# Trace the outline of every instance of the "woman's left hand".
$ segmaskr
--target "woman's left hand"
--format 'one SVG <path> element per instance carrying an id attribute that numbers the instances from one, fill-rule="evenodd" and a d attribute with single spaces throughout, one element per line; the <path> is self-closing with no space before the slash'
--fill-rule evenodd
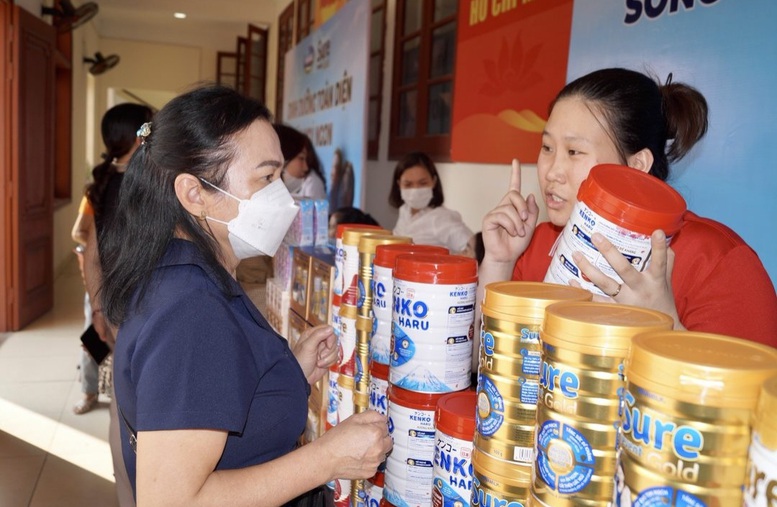
<path id="1" fill-rule="evenodd" d="M 596 232 L 592 236 L 592 242 L 622 280 L 624 284 L 619 284 L 616 280 L 607 276 L 594 266 L 579 251 L 573 254 L 574 260 L 587 278 L 609 296 L 594 295 L 593 301 L 614 302 L 656 310 L 666 314 L 674 319 L 674 329 L 684 329 L 680 321 L 673 294 L 671 282 L 674 260 L 674 253 L 668 245 L 664 231 L 658 230 L 651 235 L 651 257 L 648 267 L 641 273 L 602 235 Z M 579 283 L 573 280 L 570 284 L 579 287 Z"/>
<path id="2" fill-rule="evenodd" d="M 308 381 L 312 385 L 320 379 L 328 369 L 338 358 L 338 344 L 334 329 L 328 325 L 321 325 L 306 330 L 301 335 L 294 348 L 293 352 L 301 367 Z"/>

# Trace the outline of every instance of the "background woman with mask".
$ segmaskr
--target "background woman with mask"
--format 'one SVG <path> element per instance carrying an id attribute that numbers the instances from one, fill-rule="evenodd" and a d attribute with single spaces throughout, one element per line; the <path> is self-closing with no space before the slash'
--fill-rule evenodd
<path id="1" fill-rule="evenodd" d="M 399 209 L 399 216 L 393 231 L 395 235 L 412 237 L 414 243 L 444 246 L 454 253 L 474 256 L 474 234 L 464 223 L 459 213 L 443 206 L 444 198 L 442 187 L 435 165 L 427 154 L 420 152 L 412 152 L 399 161 L 395 169 L 392 186 L 389 197 L 389 205 Z"/>
<path id="2" fill-rule="evenodd" d="M 317 199 L 327 199 L 324 177 L 319 163 L 309 164 L 309 160 L 318 160 L 317 156 L 309 151 L 313 149 L 313 145 L 305 134 L 291 127 L 281 124 L 274 124 L 273 126 L 280 140 L 281 148 L 285 162 L 281 176 L 285 185 L 293 197 Z"/>
<path id="3" fill-rule="evenodd" d="M 238 261 L 249 256 L 274 254 L 298 210 L 279 177 L 284 158 L 266 107 L 227 88 L 209 85 L 172 99 L 141 132 L 142 141 L 127 170 L 114 223 L 99 240 L 100 256 L 105 276 L 100 297 L 106 317 L 118 328 L 115 355 L 115 390 L 122 421 L 123 454 L 139 507 L 150 505 L 282 505 L 303 493 L 336 478 L 365 479 L 372 476 L 391 448 L 386 419 L 373 410 L 352 416 L 310 444 L 295 446 L 306 425 L 309 384 L 318 381 L 337 358 L 337 341 L 331 326 L 318 326 L 303 333 L 292 351 L 285 339 L 275 333 L 234 278 Z"/>

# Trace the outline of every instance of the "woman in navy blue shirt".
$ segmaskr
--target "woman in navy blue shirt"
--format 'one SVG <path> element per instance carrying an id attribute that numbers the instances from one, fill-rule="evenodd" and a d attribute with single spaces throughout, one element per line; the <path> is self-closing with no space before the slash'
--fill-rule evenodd
<path id="1" fill-rule="evenodd" d="M 361 479 L 371 477 L 392 446 L 384 417 L 373 411 L 355 415 L 311 443 L 296 449 L 296 442 L 306 426 L 308 385 L 320 379 L 337 357 L 336 338 L 330 326 L 319 326 L 303 334 L 294 350 L 267 323 L 234 279 L 239 260 L 256 255 L 273 255 L 297 210 L 279 176 L 284 159 L 266 107 L 223 87 L 211 86 L 194 90 L 171 101 L 138 133 L 144 142 L 129 161 L 113 226 L 98 241 L 104 276 L 100 298 L 105 316 L 119 328 L 115 352 L 115 389 L 122 420 L 123 453 L 138 505 L 280 505 L 334 478 Z"/>

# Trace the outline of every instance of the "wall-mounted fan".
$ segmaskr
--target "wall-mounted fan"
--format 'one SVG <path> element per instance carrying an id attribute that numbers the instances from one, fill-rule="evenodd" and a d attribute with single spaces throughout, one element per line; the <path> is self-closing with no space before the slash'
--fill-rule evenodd
<path id="1" fill-rule="evenodd" d="M 55 7 L 42 7 L 41 11 L 42 15 L 50 15 L 54 16 L 54 24 L 60 32 L 65 32 L 70 31 L 78 27 L 87 22 L 97 15 L 100 6 L 94 2 L 88 2 L 76 8 L 70 0 L 59 0 L 59 2 L 55 2 Z"/>
<path id="2" fill-rule="evenodd" d="M 116 66 L 120 62 L 120 57 L 115 54 L 105 57 L 101 52 L 96 52 L 93 58 L 84 57 L 83 59 L 84 63 L 90 63 L 91 65 L 88 71 L 93 75 L 99 75 Z"/>

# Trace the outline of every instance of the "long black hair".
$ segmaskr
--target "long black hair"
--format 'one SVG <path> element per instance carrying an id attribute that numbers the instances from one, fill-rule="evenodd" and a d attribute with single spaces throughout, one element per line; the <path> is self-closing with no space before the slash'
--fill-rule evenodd
<path id="1" fill-rule="evenodd" d="M 304 133 L 294 128 L 284 124 L 276 123 L 273 126 L 279 138 L 283 155 L 286 163 L 297 157 L 305 148 L 307 151 L 307 156 L 306 161 L 309 169 L 318 175 L 326 189 L 326 180 L 321 167 L 321 163 L 311 139 Z"/>
<path id="2" fill-rule="evenodd" d="M 122 185 L 117 213 L 111 225 L 99 239 L 100 257 L 104 276 L 100 296 L 104 312 L 109 321 L 117 325 L 124 321 L 132 297 L 137 290 L 141 301 L 154 270 L 177 230 L 193 242 L 217 275 L 225 292 L 232 278 L 223 267 L 216 241 L 183 207 L 176 196 L 174 182 L 178 174 L 187 173 L 210 182 L 222 189 L 227 169 L 235 154 L 234 137 L 258 120 L 271 121 L 271 113 L 264 105 L 229 88 L 213 85 L 206 85 L 179 96 L 168 103 L 156 116 L 150 128 L 150 133 L 132 156 Z"/>
<path id="3" fill-rule="evenodd" d="M 136 132 L 142 124 L 151 121 L 154 112 L 148 107 L 143 105 L 131 103 L 123 103 L 110 108 L 103 116 L 101 123 L 101 132 L 106 151 L 102 154 L 103 162 L 97 165 L 92 171 L 92 182 L 86 187 L 86 195 L 96 214 L 101 214 L 103 210 L 103 199 L 108 182 L 117 169 L 114 164 L 115 160 L 125 156 L 134 147 L 136 140 Z"/>
<path id="4" fill-rule="evenodd" d="M 606 123 L 605 128 L 616 147 L 622 160 L 646 147 L 653 154 L 654 162 L 649 173 L 664 181 L 669 177 L 669 164 L 683 158 L 693 146 L 705 135 L 708 125 L 708 105 L 702 93 L 687 84 L 672 81 L 671 73 L 663 85 L 655 78 L 636 71 L 620 68 L 609 68 L 592 72 L 571 82 L 563 88 L 551 105 L 551 109 L 558 100 L 569 97 L 579 97 L 589 103 L 593 113 L 600 113 Z"/>

